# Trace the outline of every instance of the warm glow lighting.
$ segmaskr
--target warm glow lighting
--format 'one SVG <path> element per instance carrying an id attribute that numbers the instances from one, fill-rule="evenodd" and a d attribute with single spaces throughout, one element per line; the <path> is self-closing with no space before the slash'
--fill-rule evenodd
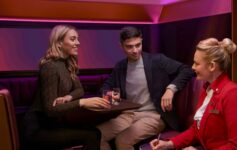
<path id="1" fill-rule="evenodd" d="M 142 4 L 149 5 L 147 4 L 152 5 L 166 5 L 180 2 L 184 1 L 188 1 L 186 0 L 64 0 L 67 1 L 71 1 L 86 2 L 96 2 L 100 3 L 98 2 L 111 3 L 119 3 L 134 4 Z M 52 0 L 55 1 L 57 0 Z"/>
<path id="2" fill-rule="evenodd" d="M 64 20 L 48 19 L 34 19 L 18 18 L 0 18 L 0 21 L 15 21 L 20 22 L 18 21 L 25 22 L 41 22 L 58 23 L 90 23 L 107 24 L 155 24 L 155 22 L 151 22 L 145 21 L 144 22 L 140 21 L 110 21 L 104 20 L 106 21 L 100 20 Z"/>

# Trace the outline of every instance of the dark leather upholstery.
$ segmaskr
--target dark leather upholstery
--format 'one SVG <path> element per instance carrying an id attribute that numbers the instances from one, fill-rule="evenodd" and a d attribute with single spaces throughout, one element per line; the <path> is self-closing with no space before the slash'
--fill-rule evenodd
<path id="1" fill-rule="evenodd" d="M 18 114 L 23 113 L 28 109 L 28 107 L 32 105 L 37 86 L 37 77 L 6 77 L 4 78 L 0 78 L 0 83 L 1 87 L 9 90 L 12 96 L 16 113 Z M 99 90 L 103 83 L 108 77 L 108 74 L 101 74 L 97 75 L 83 75 L 79 76 L 81 82 L 84 88 L 85 92 L 85 97 L 96 96 L 100 95 L 99 94 Z"/>
<path id="2" fill-rule="evenodd" d="M 203 82 L 201 81 L 196 80 L 196 78 L 193 78 L 186 86 L 186 87 L 177 93 L 175 103 L 174 105 L 177 111 L 177 113 L 179 117 L 179 124 L 181 128 L 181 132 L 182 131 L 186 129 L 192 124 L 193 120 L 193 116 L 195 112 L 197 102 L 202 88 Z"/>
<path id="3" fill-rule="evenodd" d="M 1 132 L 0 141 L 1 149 L 8 150 L 19 150 L 19 140 L 18 129 L 16 125 L 16 121 L 14 108 L 12 99 L 10 94 L 8 90 L 7 89 L 4 89 L 0 90 L 0 116 L 1 120 L 0 125 L 0 134 Z"/>

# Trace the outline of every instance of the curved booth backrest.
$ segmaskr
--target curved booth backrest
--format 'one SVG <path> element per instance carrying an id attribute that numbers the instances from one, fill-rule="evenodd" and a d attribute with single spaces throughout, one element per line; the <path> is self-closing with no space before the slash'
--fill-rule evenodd
<path id="1" fill-rule="evenodd" d="M 176 97 L 174 106 L 176 109 L 177 114 L 179 118 L 179 124 L 181 128 L 181 130 L 185 130 L 186 129 L 191 125 L 193 121 L 193 117 L 196 110 L 196 105 L 198 101 L 203 85 L 203 81 L 197 80 L 196 78 L 192 78 L 190 82 L 180 91 L 176 94 Z"/>

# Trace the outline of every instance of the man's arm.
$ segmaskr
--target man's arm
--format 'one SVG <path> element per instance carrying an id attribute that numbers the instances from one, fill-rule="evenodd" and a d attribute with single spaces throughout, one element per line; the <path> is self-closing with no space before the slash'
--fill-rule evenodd
<path id="1" fill-rule="evenodd" d="M 161 107 L 164 112 L 167 110 L 167 111 L 171 111 L 173 107 L 172 103 L 175 92 L 182 89 L 190 80 L 195 74 L 194 73 L 191 69 L 190 67 L 179 62 L 169 58 L 164 55 L 160 54 L 161 69 L 162 67 L 168 74 L 168 75 L 173 77 L 173 79 L 170 84 L 166 87 L 166 90 L 161 99 Z"/>
<path id="2" fill-rule="evenodd" d="M 181 90 L 190 80 L 191 78 L 195 76 L 195 74 L 190 67 L 179 62 L 170 58 L 166 57 L 166 56 L 161 54 L 160 56 L 161 66 L 170 76 L 174 76 L 174 78 L 171 82 L 170 84 L 175 85 L 177 89 L 177 90 Z"/>

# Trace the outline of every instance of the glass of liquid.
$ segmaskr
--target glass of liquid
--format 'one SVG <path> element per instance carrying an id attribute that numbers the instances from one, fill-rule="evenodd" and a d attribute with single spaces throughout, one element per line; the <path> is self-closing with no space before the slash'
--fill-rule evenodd
<path id="1" fill-rule="evenodd" d="M 120 95 L 120 88 L 113 88 L 112 93 L 112 104 L 117 105 L 118 105 L 121 100 Z"/>

